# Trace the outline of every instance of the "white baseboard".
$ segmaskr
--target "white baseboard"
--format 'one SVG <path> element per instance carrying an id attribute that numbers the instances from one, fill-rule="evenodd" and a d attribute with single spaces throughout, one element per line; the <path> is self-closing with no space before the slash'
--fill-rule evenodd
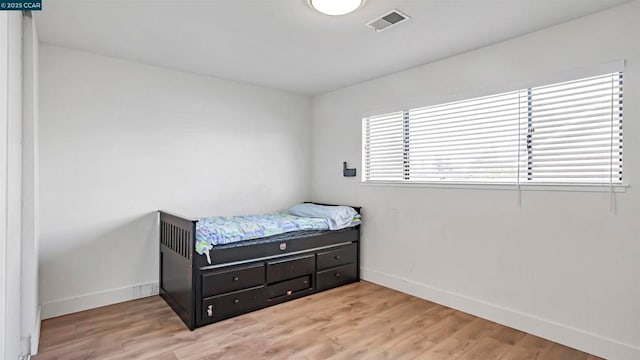
<path id="1" fill-rule="evenodd" d="M 150 296 L 157 295 L 159 291 L 158 282 L 151 282 L 149 283 L 141 284 L 124 287 L 86 294 L 58 300 L 42 304 L 42 320 L 46 319 L 108 305 Z"/>
<path id="2" fill-rule="evenodd" d="M 389 274 L 366 268 L 361 268 L 361 279 L 374 283 L 452 308 L 532 334 L 611 360 L 635 360 L 640 359 L 640 348 L 549 320 L 486 302 L 410 280 L 405 279 Z"/>

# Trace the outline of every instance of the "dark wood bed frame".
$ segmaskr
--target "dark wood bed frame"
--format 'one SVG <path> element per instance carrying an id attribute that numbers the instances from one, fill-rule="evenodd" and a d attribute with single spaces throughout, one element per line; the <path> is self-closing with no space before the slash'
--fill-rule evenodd
<path id="1" fill-rule="evenodd" d="M 360 245 L 360 226 L 334 231 L 319 232 L 299 238 L 287 238 L 280 240 L 276 237 L 262 239 L 245 246 L 215 247 L 210 251 L 211 265 L 207 261 L 206 257 L 195 252 L 195 234 L 197 219 L 174 214 L 160 210 L 160 295 L 173 309 L 191 330 L 211 323 L 350 283 L 359 281 Z M 353 207 L 360 214 L 361 208 Z"/>

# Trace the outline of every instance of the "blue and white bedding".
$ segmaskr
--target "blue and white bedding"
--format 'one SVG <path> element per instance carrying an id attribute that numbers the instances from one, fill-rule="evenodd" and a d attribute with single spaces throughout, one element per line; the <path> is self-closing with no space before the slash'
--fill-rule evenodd
<path id="1" fill-rule="evenodd" d="M 334 230 L 359 225 L 361 221 L 360 215 L 350 208 L 353 213 L 343 209 L 338 210 L 340 219 L 336 222 L 335 214 L 331 214 L 320 208 L 319 213 L 312 213 L 316 216 L 298 216 L 283 212 L 261 215 L 237 216 L 224 216 L 199 218 L 196 227 L 196 252 L 209 258 L 209 252 L 215 245 L 223 245 L 241 241 L 267 237 L 296 231 L 313 230 Z M 347 212 L 351 214 L 349 221 L 344 221 L 344 217 Z M 302 210 L 314 212 L 304 206 Z"/>

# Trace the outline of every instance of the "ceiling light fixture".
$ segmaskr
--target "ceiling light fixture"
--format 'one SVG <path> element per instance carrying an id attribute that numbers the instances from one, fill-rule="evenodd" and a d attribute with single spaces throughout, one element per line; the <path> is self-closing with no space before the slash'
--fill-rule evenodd
<path id="1" fill-rule="evenodd" d="M 308 0 L 311 7 L 320 12 L 327 15 L 337 16 L 338 15 L 344 15 L 352 12 L 359 8 L 363 4 L 364 0 Z"/>

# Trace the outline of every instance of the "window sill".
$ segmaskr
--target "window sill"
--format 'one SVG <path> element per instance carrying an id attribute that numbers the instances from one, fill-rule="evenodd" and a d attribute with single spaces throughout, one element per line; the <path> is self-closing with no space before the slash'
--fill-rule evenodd
<path id="1" fill-rule="evenodd" d="M 497 190 L 540 191 L 554 191 L 577 192 L 606 192 L 625 193 L 630 185 L 626 184 L 602 185 L 598 184 L 500 184 L 474 183 L 416 183 L 385 181 L 376 181 L 362 182 L 361 180 L 360 185 L 368 187 L 387 187 L 410 188 L 459 189 Z"/>

